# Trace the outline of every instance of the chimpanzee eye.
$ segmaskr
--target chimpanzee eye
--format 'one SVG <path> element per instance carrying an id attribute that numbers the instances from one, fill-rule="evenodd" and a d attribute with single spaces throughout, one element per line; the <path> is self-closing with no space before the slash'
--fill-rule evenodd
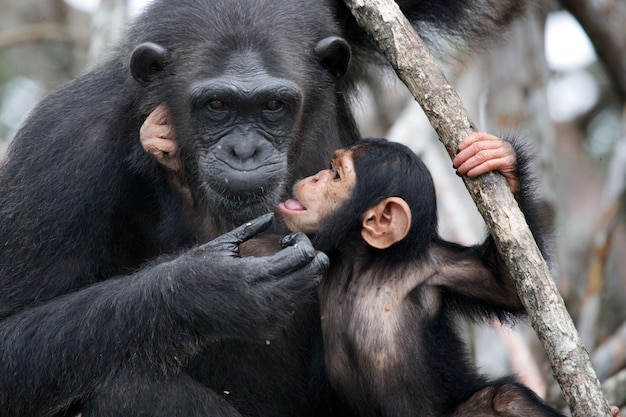
<path id="1" fill-rule="evenodd" d="M 265 106 L 266 110 L 275 111 L 281 110 L 284 106 L 284 103 L 278 100 L 271 100 L 267 102 Z"/>
<path id="2" fill-rule="evenodd" d="M 224 110 L 225 108 L 225 104 L 223 101 L 219 100 L 211 100 L 208 104 L 208 105 L 211 110 L 220 111 Z"/>
<path id="3" fill-rule="evenodd" d="M 333 164 L 331 162 L 329 169 L 334 175 L 334 179 L 340 179 L 341 177 L 338 170 L 335 169 Z"/>

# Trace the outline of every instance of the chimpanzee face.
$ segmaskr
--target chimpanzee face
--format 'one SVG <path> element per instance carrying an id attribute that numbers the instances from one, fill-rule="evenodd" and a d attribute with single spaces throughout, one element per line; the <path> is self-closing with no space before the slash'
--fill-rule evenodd
<path id="1" fill-rule="evenodd" d="M 185 145 L 192 170 L 187 175 L 197 178 L 195 188 L 211 206 L 236 212 L 244 212 L 252 206 L 260 206 L 262 211 L 271 211 L 277 199 L 284 190 L 287 173 L 287 153 L 295 134 L 295 128 L 301 112 L 303 92 L 295 82 L 268 74 L 260 59 L 253 54 L 240 54 L 232 60 L 233 64 L 218 77 L 204 79 L 191 84 L 189 93 L 190 123 L 192 137 Z"/>
<path id="2" fill-rule="evenodd" d="M 347 71 L 351 51 L 343 39 L 336 37 L 323 38 L 310 52 L 314 59 L 289 67 L 277 63 L 274 55 L 256 45 L 251 45 L 234 50 L 227 48 L 219 55 L 220 47 L 214 44 L 182 59 L 182 55 L 173 54 L 160 45 L 149 43 L 142 44 L 136 48 L 131 57 L 131 71 L 136 80 L 153 91 L 165 91 L 164 100 L 171 111 L 183 177 L 188 184 L 195 200 L 211 214 L 217 223 L 234 226 L 267 212 L 274 210 L 288 188 L 293 177 L 291 161 L 295 160 L 305 166 L 308 156 L 301 153 L 302 142 L 318 140 L 312 130 L 323 123 L 316 119 L 316 110 L 306 106 L 307 99 L 322 90 L 330 101 L 334 88 L 333 83 Z M 337 138 L 323 139 L 319 154 L 328 154 L 324 144 L 338 142 Z M 314 155 L 315 166 L 319 168 L 320 155 Z"/>
<path id="3" fill-rule="evenodd" d="M 301 231 L 310 235 L 317 232 L 321 222 L 350 200 L 356 186 L 357 177 L 353 161 L 352 152 L 348 150 L 338 150 L 333 156 L 330 168 L 319 172 L 296 183 L 293 189 L 294 199 L 287 200 L 279 205 L 279 209 L 289 230 L 294 231 Z"/>

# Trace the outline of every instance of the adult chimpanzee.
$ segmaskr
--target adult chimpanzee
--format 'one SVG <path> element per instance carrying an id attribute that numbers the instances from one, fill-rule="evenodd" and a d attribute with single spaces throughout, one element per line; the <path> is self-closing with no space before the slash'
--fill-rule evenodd
<path id="1" fill-rule="evenodd" d="M 517 417 L 562 416 L 513 378 L 491 381 L 478 374 L 467 358 L 463 342 L 455 332 L 455 313 L 463 313 L 480 318 L 521 313 L 523 309 L 512 281 L 490 238 L 481 245 L 467 247 L 444 241 L 438 237 L 435 191 L 429 171 L 419 158 L 406 146 L 381 139 L 368 139 L 334 154 L 331 167 L 294 185 L 294 198 L 281 204 L 280 209 L 290 230 L 316 234 L 313 242 L 330 255 L 330 270 L 319 288 L 326 368 L 331 384 L 359 416 L 498 416 Z M 477 133 L 467 138 L 455 162 L 461 172 L 476 175 L 489 170 L 499 170 L 506 176 L 539 242 L 544 242 L 545 232 L 537 215 L 523 153 L 518 175 L 515 152 L 510 144 L 492 135 Z"/>
<path id="2" fill-rule="evenodd" d="M 268 226 L 266 218 L 203 245 L 183 213 L 179 196 L 168 186 L 166 173 L 141 148 L 137 134 L 146 115 L 162 102 L 169 104 L 180 144 L 180 160 L 194 198 L 203 206 L 210 224 L 203 239 L 211 239 L 256 216 L 271 210 L 290 187 L 294 178 L 312 174 L 324 166 L 335 149 L 358 138 L 348 105 L 349 95 L 360 70 L 373 53 L 340 0 L 155 0 L 135 22 L 115 51 L 96 68 L 53 93 L 36 108 L 14 139 L 0 172 L 0 416 L 83 414 L 218 415 L 328 415 L 312 364 L 311 341 L 319 327 L 316 302 L 308 295 L 326 261 L 301 234 L 287 240 L 285 249 L 270 257 L 238 258 L 238 243 Z M 494 28 L 520 6 L 516 0 L 417 0 L 399 2 L 424 36 L 434 32 L 471 41 Z"/>

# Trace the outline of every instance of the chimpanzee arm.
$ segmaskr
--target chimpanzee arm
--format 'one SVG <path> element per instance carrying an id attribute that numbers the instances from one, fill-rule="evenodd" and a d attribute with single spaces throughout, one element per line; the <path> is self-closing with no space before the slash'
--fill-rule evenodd
<path id="1" fill-rule="evenodd" d="M 0 411 L 0 415 L 50 415 L 91 392 L 122 368 L 134 367 L 159 371 L 165 374 L 177 371 L 206 341 L 228 338 L 240 338 L 262 342 L 273 336 L 282 320 L 291 314 L 293 301 L 313 296 L 317 277 L 326 266 L 327 256 L 316 252 L 303 234 L 289 236 L 282 251 L 269 258 L 239 258 L 238 253 L 239 244 L 268 227 L 272 216 L 267 215 L 210 242 L 169 259 L 162 259 L 132 275 L 113 278 L 16 313 L 0 322 Z"/>
<path id="2" fill-rule="evenodd" d="M 549 262 L 551 259 L 551 251 L 552 237 L 547 208 L 542 204 L 538 194 L 538 183 L 531 166 L 535 158 L 535 154 L 527 143 L 516 137 L 508 138 L 504 140 L 490 134 L 482 132 L 476 132 L 467 137 L 459 146 L 460 151 L 454 159 L 453 164 L 459 174 L 466 175 L 473 178 L 489 171 L 499 171 L 506 179 L 544 256 Z"/>
<path id="3" fill-rule="evenodd" d="M 513 146 L 517 159 L 517 174 L 520 184 L 520 190 L 515 195 L 516 199 L 543 256 L 548 263 L 550 267 L 554 267 L 553 241 L 552 216 L 550 209 L 540 197 L 538 179 L 534 173 L 532 163 L 536 156 L 530 145 L 519 138 L 514 137 L 506 139 Z"/>
<path id="4" fill-rule="evenodd" d="M 493 262 L 492 258 L 496 249 L 479 245 L 472 247 L 467 247 L 443 241 L 433 243 L 430 254 L 435 266 L 435 272 L 427 283 L 441 288 L 445 303 L 463 313 L 472 316 L 481 317 L 495 315 L 502 319 L 509 317 L 509 313 L 518 314 L 524 311 L 512 280 L 506 269 L 502 269 L 498 262 Z"/>
<path id="5" fill-rule="evenodd" d="M 440 267 L 440 272 L 433 281 L 445 287 L 450 301 L 459 306 L 459 310 L 466 312 L 476 312 L 480 316 L 490 312 L 503 317 L 510 313 L 522 313 L 523 309 L 508 270 L 490 235 L 481 245 L 466 247 L 447 242 L 439 242 L 433 252 L 436 262 Z M 533 154 L 527 145 L 517 138 L 511 138 L 506 140 L 511 144 L 515 152 L 514 169 L 502 173 L 506 178 L 514 193 L 521 210 L 542 253 L 549 263 L 551 260 L 552 234 L 545 208 L 541 203 L 537 190 L 537 182 L 532 173 L 531 165 L 533 158 Z"/>

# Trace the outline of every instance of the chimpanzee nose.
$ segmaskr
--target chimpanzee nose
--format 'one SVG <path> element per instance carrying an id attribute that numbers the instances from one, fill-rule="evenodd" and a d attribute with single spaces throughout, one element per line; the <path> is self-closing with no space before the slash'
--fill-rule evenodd
<path id="1" fill-rule="evenodd" d="M 221 139 L 217 147 L 215 157 L 222 161 L 234 169 L 242 171 L 250 171 L 259 169 L 262 166 L 267 165 L 272 158 L 276 149 L 271 142 L 267 140 L 261 135 L 253 131 L 252 132 L 242 129 L 238 129 Z"/>
<path id="2" fill-rule="evenodd" d="M 243 138 L 234 145 L 232 150 L 234 155 L 243 162 L 247 161 L 249 159 L 253 158 L 257 151 L 257 147 L 252 139 L 244 136 Z"/>

